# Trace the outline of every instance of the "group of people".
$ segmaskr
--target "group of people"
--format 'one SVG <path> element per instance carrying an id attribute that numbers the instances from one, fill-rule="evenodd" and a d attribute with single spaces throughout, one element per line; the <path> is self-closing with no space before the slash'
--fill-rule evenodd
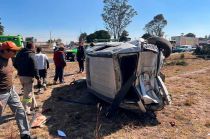
<path id="1" fill-rule="evenodd" d="M 15 112 L 15 117 L 20 133 L 21 139 L 31 139 L 29 128 L 29 124 L 27 119 L 27 115 L 29 114 L 37 108 L 37 103 L 34 94 L 34 88 L 33 86 L 34 80 L 37 80 L 37 86 L 40 92 L 42 86 L 46 90 L 47 83 L 46 79 L 47 75 L 47 69 L 49 69 L 49 61 L 47 55 L 43 54 L 41 48 L 37 48 L 35 53 L 35 47 L 34 43 L 30 42 L 26 44 L 25 48 L 21 49 L 15 45 L 16 44 L 10 41 L 0 44 L 0 121 L 3 111 L 8 104 L 11 109 L 14 114 Z M 53 61 L 54 59 L 55 68 L 54 85 L 59 78 L 60 83 L 64 83 L 64 79 L 63 75 L 66 64 L 64 49 L 64 46 L 60 45 L 54 52 Z M 84 63 L 85 57 L 83 45 L 83 42 L 79 42 L 79 46 L 77 49 L 77 59 L 79 66 L 79 72 L 84 72 Z M 16 70 L 21 84 L 23 88 L 23 98 L 21 103 L 19 96 L 16 92 L 13 83 L 13 77 L 14 67 Z"/>

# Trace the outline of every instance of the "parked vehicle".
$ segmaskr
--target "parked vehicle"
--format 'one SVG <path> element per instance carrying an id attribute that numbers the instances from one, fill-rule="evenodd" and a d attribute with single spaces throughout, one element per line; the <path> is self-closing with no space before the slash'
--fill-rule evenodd
<path id="1" fill-rule="evenodd" d="M 66 56 L 66 60 L 73 61 L 71 62 L 75 61 L 75 56 L 77 52 L 77 48 L 73 48 L 75 49 L 66 50 L 65 52 Z"/>
<path id="2" fill-rule="evenodd" d="M 143 112 L 150 111 L 155 111 L 160 110 L 167 104 L 171 104 L 171 99 L 169 95 L 166 87 L 163 81 L 160 76 L 160 70 L 163 64 L 164 57 L 169 57 L 171 53 L 171 44 L 166 40 L 162 38 L 157 37 L 153 37 L 148 39 L 148 43 L 143 43 L 138 40 L 127 43 L 119 42 L 110 43 L 106 43 L 99 45 L 94 46 L 86 51 L 86 76 L 87 86 L 90 92 L 106 102 L 111 103 L 111 106 L 108 112 L 108 115 L 114 113 L 118 106 L 123 108 L 135 110 L 139 110 Z"/>
<path id="3" fill-rule="evenodd" d="M 172 48 L 172 52 L 191 52 L 195 50 L 197 48 L 195 46 L 187 45 L 183 45 L 179 46 L 176 46 L 173 50 Z"/>
<path id="4" fill-rule="evenodd" d="M 1 35 L 0 36 L 0 43 L 2 43 L 6 41 L 11 41 L 15 43 L 18 47 L 23 47 L 23 40 L 22 36 L 18 35 L 17 36 L 13 36 L 7 35 L 9 36 Z"/>

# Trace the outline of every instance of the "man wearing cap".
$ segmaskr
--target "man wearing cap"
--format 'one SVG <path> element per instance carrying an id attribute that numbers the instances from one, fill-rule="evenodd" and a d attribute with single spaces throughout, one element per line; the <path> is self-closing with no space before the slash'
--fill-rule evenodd
<path id="1" fill-rule="evenodd" d="M 18 95 L 15 91 L 13 85 L 12 79 L 13 75 L 13 70 L 14 70 L 11 58 L 15 56 L 17 51 L 21 50 L 20 49 L 20 48 L 16 46 L 13 42 L 9 41 L 0 44 L 0 118 L 6 105 L 8 104 L 11 109 L 14 114 L 15 112 L 15 118 L 17 122 L 18 127 L 20 131 L 21 139 L 30 139 L 29 125 L 28 123 L 26 114 L 22 105 L 20 101 L 20 99 Z"/>
<path id="2" fill-rule="evenodd" d="M 33 86 L 34 78 L 36 78 L 39 83 L 40 81 L 40 77 L 39 77 L 37 65 L 35 59 L 35 47 L 33 43 L 29 42 L 26 44 L 26 48 L 24 48 L 17 54 L 15 59 L 14 62 L 14 67 L 17 69 L 21 84 L 22 84 L 24 93 L 22 102 L 27 114 L 31 114 L 31 110 L 35 110 L 36 106 L 37 108 L 37 103 L 34 95 L 34 91 Z"/>

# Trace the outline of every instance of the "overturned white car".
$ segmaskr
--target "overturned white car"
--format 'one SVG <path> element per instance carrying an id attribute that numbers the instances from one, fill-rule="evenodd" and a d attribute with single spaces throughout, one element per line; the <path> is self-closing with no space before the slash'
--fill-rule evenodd
<path id="1" fill-rule="evenodd" d="M 166 104 L 170 104 L 171 100 L 167 90 L 160 76 L 160 70 L 163 64 L 164 58 L 169 56 L 171 52 L 171 44 L 166 40 L 162 38 L 156 37 L 151 37 L 147 42 L 143 42 L 139 40 L 134 41 L 130 42 L 124 43 L 117 42 L 113 43 L 100 44 L 88 49 L 86 55 L 87 86 L 91 93 L 92 93 L 101 99 L 112 104 L 109 111 L 111 113 L 115 111 L 118 106 L 129 109 L 140 110 L 144 112 L 149 111 L 154 111 L 162 109 Z"/>

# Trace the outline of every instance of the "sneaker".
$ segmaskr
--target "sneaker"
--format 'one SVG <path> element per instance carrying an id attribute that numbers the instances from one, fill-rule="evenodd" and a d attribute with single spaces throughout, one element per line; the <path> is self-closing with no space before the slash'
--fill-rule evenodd
<path id="1" fill-rule="evenodd" d="M 66 81 L 62 81 L 61 83 L 60 81 L 60 84 L 64 84 L 65 82 Z"/>
<path id="2" fill-rule="evenodd" d="M 21 139 L 31 139 L 31 136 L 27 134 L 25 134 L 21 136 Z"/>
<path id="3" fill-rule="evenodd" d="M 23 93 L 21 92 L 17 94 L 20 96 L 23 96 Z"/>
<path id="4" fill-rule="evenodd" d="M 43 87 L 46 92 L 47 88 L 46 84 L 43 84 Z"/>
<path id="5" fill-rule="evenodd" d="M 41 92 L 41 88 L 39 88 L 38 91 L 39 94 Z"/>
<path id="6" fill-rule="evenodd" d="M 53 81 L 53 84 L 56 85 L 56 81 Z"/>
<path id="7" fill-rule="evenodd" d="M 26 111 L 27 116 L 28 115 L 32 115 L 31 111 Z"/>
<path id="8" fill-rule="evenodd" d="M 30 108 L 30 111 L 32 112 L 36 111 L 35 112 L 39 110 L 39 108 L 41 107 L 37 106 L 34 108 Z"/>
<path id="9" fill-rule="evenodd" d="M 31 108 L 27 106 L 25 108 L 25 112 L 27 115 L 31 115 Z"/>

